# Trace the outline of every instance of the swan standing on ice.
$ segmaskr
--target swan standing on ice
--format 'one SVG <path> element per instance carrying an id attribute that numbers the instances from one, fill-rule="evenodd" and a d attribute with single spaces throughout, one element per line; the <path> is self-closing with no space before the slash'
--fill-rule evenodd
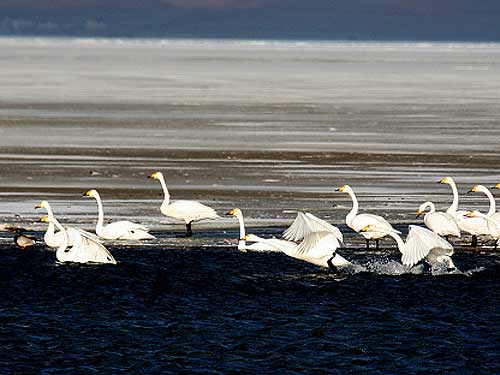
<path id="1" fill-rule="evenodd" d="M 100 196 L 96 190 L 92 189 L 83 194 L 84 197 L 92 197 L 96 199 L 98 207 L 98 218 L 96 226 L 96 234 L 104 239 L 111 240 L 121 239 L 124 240 L 133 240 L 154 239 L 155 237 L 148 233 L 148 227 L 128 221 L 120 221 L 104 225 L 103 226 L 104 219 L 103 208 Z"/>
<path id="2" fill-rule="evenodd" d="M 205 219 L 215 219 L 219 218 L 215 210 L 197 201 L 185 200 L 178 200 L 170 203 L 170 197 L 163 174 L 160 172 L 153 172 L 148 178 L 159 180 L 163 189 L 164 195 L 164 200 L 160 208 L 163 215 L 184 221 L 186 225 L 187 235 L 186 233 L 187 238 L 192 236 L 192 230 L 191 226 L 193 222 Z"/>
<path id="3" fill-rule="evenodd" d="M 63 239 L 62 243 L 58 248 L 56 252 L 56 257 L 59 262 L 88 263 L 115 264 L 117 263 L 111 254 L 102 244 L 87 237 L 82 236 L 79 232 L 75 232 L 74 243 L 69 249 L 69 237 L 67 232 L 63 226 L 53 217 L 45 216 L 40 219 L 41 222 L 46 222 L 54 224 L 59 229 L 62 234 Z"/>
<path id="4" fill-rule="evenodd" d="M 313 232 L 304 237 L 303 241 L 299 244 L 292 243 L 286 244 L 276 241 L 276 239 L 264 239 L 252 234 L 248 235 L 242 238 L 249 241 L 265 243 L 270 245 L 289 256 L 321 267 L 326 267 L 334 269 L 353 266 L 353 264 L 335 252 L 340 245 L 339 241 L 333 233 L 328 231 L 322 232 Z"/>
<path id="5" fill-rule="evenodd" d="M 430 212 L 425 213 L 424 217 L 424 221 L 425 225 L 435 233 L 441 236 L 446 237 L 451 236 L 460 237 L 460 230 L 453 216 L 445 212 L 437 212 L 434 203 L 430 202 L 425 202 L 418 208 L 417 213 L 417 218 L 421 216 L 425 212 L 428 207 Z"/>
<path id="6" fill-rule="evenodd" d="M 399 251 L 402 253 L 401 263 L 406 266 L 412 267 L 422 260 L 428 263 L 434 269 L 438 268 L 441 264 L 450 269 L 456 268 L 451 258 L 453 254 L 453 248 L 451 244 L 430 230 L 417 226 L 409 225 L 409 232 L 405 242 L 395 231 L 390 231 L 386 229 L 376 227 L 372 225 L 368 225 L 361 229 L 361 232 L 381 231 L 392 237 L 397 243 Z"/>
<path id="7" fill-rule="evenodd" d="M 478 236 L 484 235 L 488 235 L 488 230 L 487 225 L 484 219 L 479 217 L 467 217 L 466 215 L 467 211 L 462 210 L 458 211 L 459 198 L 458 194 L 458 190 L 453 178 L 449 177 L 445 177 L 438 182 L 441 184 L 448 184 L 452 188 L 453 196 L 453 200 L 450 206 L 446 212 L 454 217 L 460 230 L 471 235 L 472 237 L 471 246 L 476 247 L 477 245 L 477 240 Z"/>
<path id="8" fill-rule="evenodd" d="M 352 210 L 348 214 L 346 217 L 346 224 L 352 229 L 363 236 L 366 240 L 367 250 L 369 247 L 369 243 L 370 239 L 376 239 L 376 247 L 378 250 L 379 244 L 379 239 L 380 239 L 388 235 L 387 231 L 394 231 L 398 233 L 384 218 L 378 215 L 368 214 L 358 214 L 358 201 L 352 189 L 349 185 L 341 185 L 336 191 L 344 192 L 349 194 L 352 200 L 353 204 Z M 377 231 L 379 230 L 361 232 L 361 230 L 368 225 L 372 225 L 377 228 L 383 229 L 385 231 Z"/>
<path id="9" fill-rule="evenodd" d="M 274 247 L 266 243 L 260 242 L 256 242 L 249 245 L 246 242 L 243 238 L 246 236 L 243 214 L 239 208 L 236 208 L 231 210 L 226 214 L 236 217 L 239 223 L 239 227 L 240 233 L 238 245 L 238 250 L 263 251 L 279 251 Z M 284 244 L 290 241 L 281 240 L 277 239 L 273 239 L 273 241 L 282 241 Z"/>
<path id="10" fill-rule="evenodd" d="M 47 231 L 44 236 L 44 241 L 47 246 L 51 248 L 57 248 L 61 246 L 63 242 L 64 237 L 62 232 L 55 232 L 55 226 L 53 222 L 47 219 L 48 225 Z M 95 241 L 99 241 L 99 238 L 95 235 L 86 231 L 67 226 L 66 230 L 68 237 L 68 245 L 72 246 L 77 235 L 87 237 Z M 48 201 L 41 201 L 34 209 L 46 208 L 47 212 L 49 218 L 55 218 L 52 209 Z"/>

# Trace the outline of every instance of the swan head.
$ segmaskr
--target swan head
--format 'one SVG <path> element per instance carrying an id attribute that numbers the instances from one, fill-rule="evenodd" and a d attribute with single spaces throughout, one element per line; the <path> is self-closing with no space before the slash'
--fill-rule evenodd
<path id="1" fill-rule="evenodd" d="M 94 189 L 92 189 L 87 191 L 82 195 L 85 197 L 95 197 L 93 198 L 99 197 L 99 196 L 98 192 Z"/>
<path id="2" fill-rule="evenodd" d="M 421 204 L 418 209 L 416 214 L 416 218 L 418 218 L 427 210 L 425 209 L 430 208 L 431 212 L 432 211 L 434 206 L 432 203 L 433 202 L 426 202 L 422 204 Z"/>
<path id="3" fill-rule="evenodd" d="M 453 179 L 450 177 L 444 177 L 446 178 L 442 178 L 438 183 L 443 184 L 449 184 L 453 183 Z"/>
<path id="4" fill-rule="evenodd" d="M 261 240 L 261 238 L 257 236 L 252 234 L 248 234 L 248 235 L 243 236 L 240 240 L 252 242 L 260 242 Z"/>
<path id="5" fill-rule="evenodd" d="M 148 177 L 150 179 L 159 179 L 163 177 L 163 174 L 160 172 L 155 172 L 151 173 Z"/>
<path id="6" fill-rule="evenodd" d="M 341 192 L 345 192 L 349 190 L 350 189 L 351 189 L 349 185 L 343 185 L 339 187 L 335 190 Z"/>
<path id="7" fill-rule="evenodd" d="M 500 183 L 496 184 L 496 185 L 491 188 L 493 189 L 500 189 Z"/>
<path id="8" fill-rule="evenodd" d="M 40 222 L 50 222 L 50 219 L 48 215 L 41 217 L 39 221 Z"/>
<path id="9" fill-rule="evenodd" d="M 360 229 L 362 230 L 358 231 L 361 233 L 372 231 L 374 231 L 374 229 L 373 225 L 369 224 L 371 225 L 367 225 Z"/>
<path id="10" fill-rule="evenodd" d="M 45 208 L 46 209 L 50 209 L 50 206 L 48 202 L 46 201 L 41 201 L 41 202 L 36 205 L 38 206 L 35 206 L 35 209 Z"/>
<path id="11" fill-rule="evenodd" d="M 468 193 L 472 193 L 479 192 L 487 193 L 489 192 L 487 188 L 485 186 L 481 185 L 474 185 L 469 191 Z"/>
<path id="12" fill-rule="evenodd" d="M 469 218 L 476 217 L 477 211 L 471 211 L 473 210 L 466 212 L 466 214 L 464 216 Z"/>
<path id="13" fill-rule="evenodd" d="M 239 208 L 236 208 L 232 209 L 225 214 L 227 215 L 231 215 L 237 217 L 238 217 L 242 216 L 242 212 Z"/>

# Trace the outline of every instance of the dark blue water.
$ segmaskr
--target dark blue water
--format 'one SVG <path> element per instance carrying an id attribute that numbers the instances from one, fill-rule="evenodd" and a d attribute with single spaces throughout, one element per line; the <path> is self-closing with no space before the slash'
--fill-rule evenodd
<path id="1" fill-rule="evenodd" d="M 54 264 L 54 254 L 39 250 L 23 253 L 8 245 L 0 246 L 0 369 L 2 374 L 75 374 L 79 373 L 138 374 L 310 374 L 500 374 L 500 289 L 498 256 L 469 253 L 457 254 L 454 261 L 462 270 L 483 266 L 484 270 L 466 275 L 433 276 L 428 274 L 395 276 L 370 274 L 340 275 L 305 264 L 276 253 L 243 253 L 228 248 L 168 250 L 160 248 L 110 248 L 119 264 L 115 266 L 91 266 Z M 348 258 L 366 261 L 370 256 L 345 254 Z"/>

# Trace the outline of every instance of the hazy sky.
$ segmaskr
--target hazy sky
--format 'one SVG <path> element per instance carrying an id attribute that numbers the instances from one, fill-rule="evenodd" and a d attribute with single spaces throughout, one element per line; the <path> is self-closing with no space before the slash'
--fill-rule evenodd
<path id="1" fill-rule="evenodd" d="M 278 0 L 0 0 L 0 34 L 65 35 L 144 36 L 239 37 L 346 39 L 411 39 L 500 40 L 500 0 Z"/>

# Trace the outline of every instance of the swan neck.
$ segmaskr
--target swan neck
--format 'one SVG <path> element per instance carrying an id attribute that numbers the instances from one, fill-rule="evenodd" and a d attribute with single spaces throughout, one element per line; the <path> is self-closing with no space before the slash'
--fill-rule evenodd
<path id="1" fill-rule="evenodd" d="M 490 204 L 489 210 L 488 211 L 486 215 L 488 216 L 492 216 L 496 211 L 496 203 L 494 198 L 492 194 L 489 190 L 484 190 L 484 194 L 488 197 Z"/>
<path id="2" fill-rule="evenodd" d="M 359 204 L 358 206 L 358 201 L 353 191 L 349 189 L 347 191 L 350 196 L 352 200 L 352 205 L 353 205 L 351 210 L 346 217 L 346 223 L 349 225 L 357 214 L 358 212 Z"/>
<path id="3" fill-rule="evenodd" d="M 98 219 L 96 227 L 96 231 L 101 229 L 103 228 L 104 218 L 103 208 L 101 200 L 100 195 L 97 194 L 95 197 L 98 207 Z"/>
<path id="4" fill-rule="evenodd" d="M 164 175 L 159 175 L 158 178 L 162 187 L 164 194 L 164 200 L 163 204 L 166 205 L 168 205 L 169 204 L 170 196 L 165 180 L 163 176 Z"/>
<path id="5" fill-rule="evenodd" d="M 394 239 L 397 243 L 398 248 L 401 253 L 404 253 L 406 249 L 406 246 L 402 238 L 398 234 L 393 232 L 387 231 L 388 232 L 383 232 L 385 233 Z"/>
<path id="6" fill-rule="evenodd" d="M 449 182 L 450 187 L 451 186 L 453 194 L 453 200 L 450 206 L 447 210 L 447 213 L 449 213 L 453 214 L 457 212 L 458 208 L 458 198 L 459 200 L 458 194 L 458 190 L 454 181 Z"/>

